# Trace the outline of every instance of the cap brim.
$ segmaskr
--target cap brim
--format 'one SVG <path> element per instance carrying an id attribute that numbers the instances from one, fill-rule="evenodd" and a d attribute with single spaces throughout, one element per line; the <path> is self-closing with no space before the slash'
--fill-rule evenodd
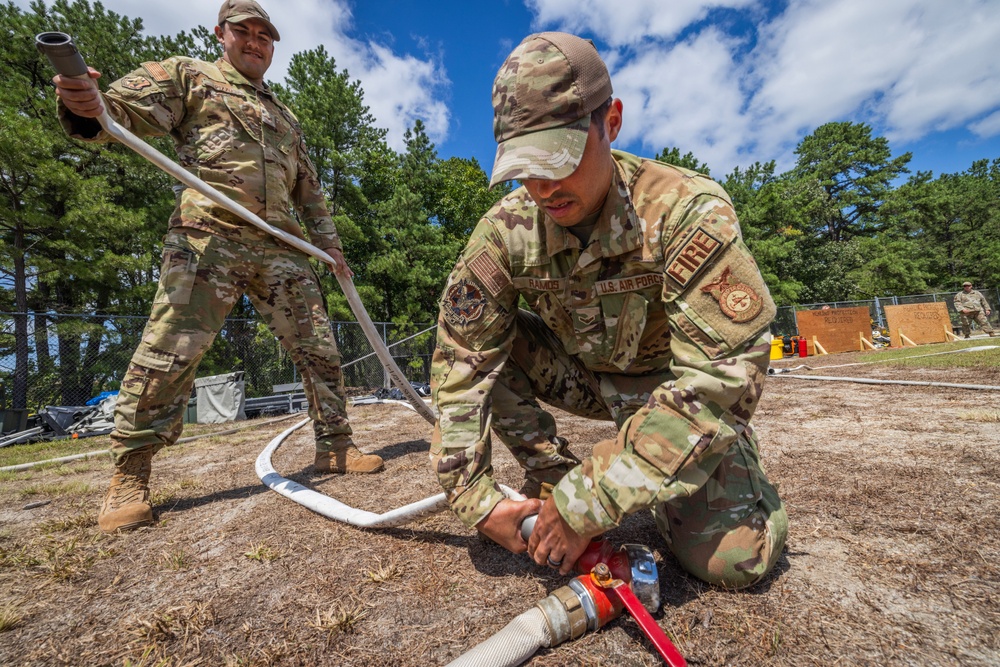
<path id="1" fill-rule="evenodd" d="M 246 14 L 242 15 L 237 15 L 226 18 L 226 21 L 230 23 L 239 23 L 251 19 L 256 19 L 267 25 L 272 37 L 273 41 L 280 41 L 280 35 L 272 23 L 258 16 L 250 14 Z"/>
<path id="2" fill-rule="evenodd" d="M 501 142 L 498 146 L 489 187 L 505 181 L 530 179 L 560 180 L 572 174 L 580 164 L 587 142 L 590 118 L 589 114 L 567 125 L 520 135 Z"/>

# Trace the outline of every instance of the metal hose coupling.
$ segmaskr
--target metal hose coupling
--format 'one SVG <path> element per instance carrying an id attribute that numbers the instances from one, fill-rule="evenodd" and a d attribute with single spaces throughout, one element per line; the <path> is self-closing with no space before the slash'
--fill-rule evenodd
<path id="1" fill-rule="evenodd" d="M 589 574 L 597 563 L 606 563 L 615 577 L 629 584 L 636 596 L 650 613 L 654 613 L 659 609 L 660 601 L 658 572 L 652 552 L 646 545 L 632 544 L 624 544 L 616 550 L 607 540 L 594 539 L 574 565 L 575 571 L 580 574 Z M 520 533 L 525 542 L 529 541 L 537 519 L 537 515 L 529 515 L 521 522 Z"/>
<path id="2" fill-rule="evenodd" d="M 592 570 L 597 568 L 608 573 L 612 578 L 629 586 L 635 597 L 648 613 L 655 613 L 660 605 L 658 573 L 652 551 L 644 545 L 628 544 L 614 550 L 606 540 L 592 541 L 585 553 L 577 563 L 576 568 L 580 575 L 539 602 L 537 606 L 543 613 L 549 627 L 552 646 L 597 630 L 622 614 L 623 604 L 616 596 L 609 596 L 603 588 L 595 582 Z"/>
<path id="3" fill-rule="evenodd" d="M 625 612 L 631 614 L 669 667 L 686 667 L 687 662 L 651 616 L 660 608 L 658 572 L 652 551 L 644 545 L 626 544 L 615 550 L 607 540 L 593 540 L 573 567 L 580 574 L 565 586 L 555 590 L 536 605 L 544 617 L 548 628 L 550 647 L 597 630 Z M 521 526 L 521 535 L 527 541 L 533 531 L 536 515 L 526 517 Z"/>

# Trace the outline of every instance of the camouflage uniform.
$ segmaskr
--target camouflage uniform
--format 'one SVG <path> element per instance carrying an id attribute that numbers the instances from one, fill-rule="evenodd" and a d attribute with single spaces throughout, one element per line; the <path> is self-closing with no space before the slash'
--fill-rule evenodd
<path id="1" fill-rule="evenodd" d="M 963 334 L 967 339 L 971 334 L 971 321 L 975 321 L 988 335 L 993 336 L 994 331 L 988 320 L 987 314 L 990 310 L 989 305 L 985 298 L 979 291 L 974 289 L 967 293 L 964 289 L 956 294 L 954 298 L 954 305 L 960 316 Z M 964 311 L 972 311 L 968 313 Z"/>
<path id="2" fill-rule="evenodd" d="M 316 274 L 305 257 L 208 200 L 193 189 L 178 185 L 176 206 L 165 238 L 160 280 L 151 315 L 120 390 L 112 449 L 119 464 L 130 451 L 150 449 L 154 452 L 177 441 L 197 367 L 235 303 L 246 293 L 300 370 L 315 427 L 318 451 L 329 451 L 335 442 L 350 440 L 340 360 Z M 313 244 L 324 250 L 341 247 L 296 117 L 263 85 L 253 85 L 224 59 L 211 63 L 176 56 L 161 62 L 150 62 L 112 84 L 103 99 L 111 117 L 138 136 L 171 135 L 181 165 L 273 226 L 301 237 L 303 233 L 290 208 L 294 207 L 306 225 Z M 60 120 L 70 137 L 92 141 L 110 140 L 95 120 L 76 117 L 60 105 Z"/>
<path id="3" fill-rule="evenodd" d="M 754 261 L 744 245 L 730 199 L 718 185 L 700 174 L 614 151 L 616 173 L 589 245 L 546 219 L 522 186 L 501 201 L 482 218 L 448 281 L 441 303 L 438 340 L 432 372 L 433 394 L 440 416 L 432 441 L 431 459 L 454 511 L 470 527 L 483 520 L 503 497 L 491 475 L 491 430 L 511 450 L 530 478 L 551 486 L 559 513 L 578 534 L 596 534 L 618 525 L 626 514 L 652 507 L 660 531 L 684 567 L 706 581 L 731 586 L 751 585 L 769 571 L 780 553 L 787 533 L 787 514 L 760 464 L 757 440 L 749 422 L 759 399 L 769 360 L 769 343 L 762 335 L 776 310 Z M 554 420 L 538 403 L 539 399 L 577 415 L 615 421 L 618 438 L 596 444 L 592 456 L 579 465 L 556 436 Z M 517 308 L 521 298 L 533 312 Z"/>

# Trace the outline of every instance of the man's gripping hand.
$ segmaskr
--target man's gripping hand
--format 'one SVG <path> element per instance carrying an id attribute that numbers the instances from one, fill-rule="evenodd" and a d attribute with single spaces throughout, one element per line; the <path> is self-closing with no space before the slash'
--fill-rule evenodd
<path id="1" fill-rule="evenodd" d="M 529 541 L 529 554 L 538 565 L 546 565 L 557 568 L 562 575 L 571 574 L 576 562 L 587 548 L 593 536 L 577 534 L 562 517 L 557 508 L 554 499 L 551 497 L 546 500 L 536 521 L 535 526 Z"/>
<path id="2" fill-rule="evenodd" d="M 56 87 L 56 93 L 69 111 L 77 116 L 85 118 L 96 118 L 100 116 L 103 110 L 102 100 L 95 81 L 102 75 L 92 68 L 88 68 L 89 79 L 70 77 L 59 74 L 53 77 L 52 81 Z"/>
<path id="3" fill-rule="evenodd" d="M 520 527 L 523 520 L 528 516 L 539 513 L 543 503 L 537 499 L 528 499 L 524 501 L 518 501 L 505 498 L 496 505 L 489 515 L 476 525 L 477 530 L 501 546 L 516 554 L 523 553 L 527 550 L 528 546 L 521 536 Z"/>
<path id="4" fill-rule="evenodd" d="M 341 251 L 337 248 L 331 247 L 324 252 L 333 260 L 326 262 L 335 275 L 345 278 L 351 278 L 355 275 L 348 265 Z"/>

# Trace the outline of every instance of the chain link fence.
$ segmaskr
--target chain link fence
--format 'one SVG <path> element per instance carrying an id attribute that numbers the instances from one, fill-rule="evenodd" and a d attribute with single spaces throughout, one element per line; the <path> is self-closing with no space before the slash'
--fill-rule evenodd
<path id="1" fill-rule="evenodd" d="M 141 337 L 147 316 L 60 315 L 47 313 L 0 313 L 0 405 L 5 412 L 30 410 L 49 405 L 81 405 L 104 392 L 117 390 Z M 290 357 L 260 319 L 227 319 L 223 328 L 199 366 L 198 377 L 243 371 L 247 398 L 273 395 L 275 386 L 298 383 L 300 379 Z M 364 394 L 389 386 L 389 377 L 357 322 L 332 322 L 334 334 L 341 353 L 344 378 L 349 395 Z M 431 359 L 435 343 L 436 325 L 374 323 L 397 364 L 411 382 L 429 383 Z M 14 406 L 14 385 L 18 377 L 26 389 L 25 405 Z M 17 364 L 17 331 L 27 343 L 20 355 L 27 360 Z"/>
<path id="2" fill-rule="evenodd" d="M 798 335 L 796 316 L 796 311 L 817 310 L 827 306 L 834 308 L 868 307 L 871 319 L 875 328 L 882 329 L 886 328 L 885 306 L 940 302 L 946 303 L 954 332 L 959 333 L 961 329 L 960 318 L 954 307 L 954 297 L 957 292 L 939 292 L 930 294 L 884 297 L 870 300 L 825 302 L 780 307 L 770 329 L 773 336 Z M 1000 321 L 1000 313 L 997 308 L 1000 303 L 1000 288 L 978 290 L 990 303 L 991 313 L 988 319 L 992 325 L 997 326 Z"/>

